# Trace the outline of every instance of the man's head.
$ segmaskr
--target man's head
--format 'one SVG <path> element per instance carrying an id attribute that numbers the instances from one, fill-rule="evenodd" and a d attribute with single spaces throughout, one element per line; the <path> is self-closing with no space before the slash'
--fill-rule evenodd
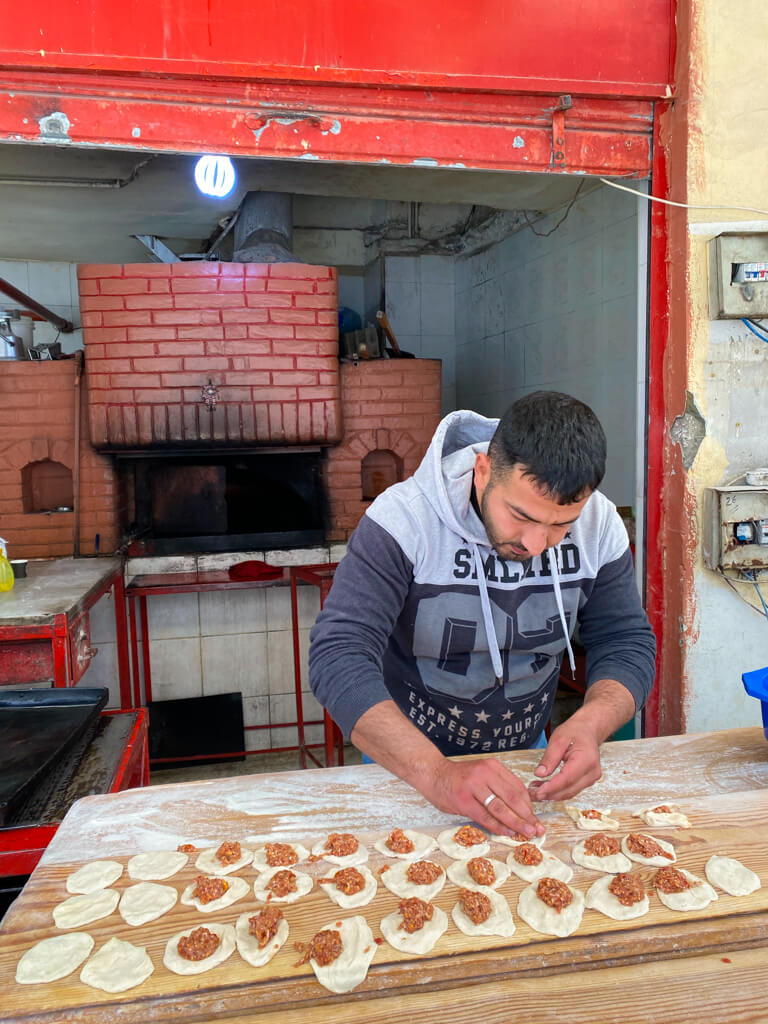
<path id="1" fill-rule="evenodd" d="M 592 410 L 582 402 L 562 393 L 540 391 L 518 400 L 504 414 L 490 443 L 487 455 L 479 454 L 475 462 L 475 487 L 483 521 L 491 544 L 502 558 L 520 561 L 537 555 L 561 541 L 602 479 L 605 471 L 606 441 L 602 427 Z"/>

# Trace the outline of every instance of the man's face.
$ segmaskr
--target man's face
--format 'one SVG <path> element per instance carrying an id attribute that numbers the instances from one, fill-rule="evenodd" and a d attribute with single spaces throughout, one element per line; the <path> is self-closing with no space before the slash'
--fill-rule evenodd
<path id="1" fill-rule="evenodd" d="M 505 473 L 492 477 L 490 460 L 487 455 L 478 453 L 475 464 L 475 486 L 483 522 L 491 545 L 501 558 L 508 561 L 523 561 L 536 556 L 560 542 L 581 513 L 591 493 L 587 490 L 578 501 L 563 506 L 538 486 L 535 481 L 523 474 L 523 467 L 516 465 Z"/>

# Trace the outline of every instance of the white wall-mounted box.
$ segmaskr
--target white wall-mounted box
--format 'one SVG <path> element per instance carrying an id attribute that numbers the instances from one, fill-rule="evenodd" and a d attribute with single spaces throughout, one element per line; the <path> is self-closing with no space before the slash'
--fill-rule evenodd
<path id="1" fill-rule="evenodd" d="M 768 488 L 744 485 L 708 489 L 706 497 L 706 509 L 702 547 L 705 566 L 710 569 L 722 569 L 751 570 L 768 568 Z"/>
<path id="2" fill-rule="evenodd" d="M 748 234 L 722 234 L 710 241 L 710 319 L 724 319 L 757 318 L 768 317 L 768 233 Z"/>

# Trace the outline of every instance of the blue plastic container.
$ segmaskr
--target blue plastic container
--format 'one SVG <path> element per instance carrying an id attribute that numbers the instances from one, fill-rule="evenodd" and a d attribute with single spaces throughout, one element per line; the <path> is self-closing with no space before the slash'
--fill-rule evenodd
<path id="1" fill-rule="evenodd" d="M 742 680 L 747 694 L 760 700 L 762 707 L 762 718 L 765 736 L 768 740 L 768 667 L 742 674 Z"/>

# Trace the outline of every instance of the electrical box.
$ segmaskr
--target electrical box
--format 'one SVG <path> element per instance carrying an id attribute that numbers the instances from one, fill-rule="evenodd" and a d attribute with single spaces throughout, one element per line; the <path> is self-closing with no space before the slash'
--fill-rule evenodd
<path id="1" fill-rule="evenodd" d="M 744 485 L 709 489 L 707 493 L 707 504 L 703 542 L 704 565 L 711 569 L 751 570 L 768 568 L 768 487 Z"/>
<path id="2" fill-rule="evenodd" d="M 745 318 L 757 318 L 768 317 L 768 233 L 749 234 L 723 234 L 710 241 L 710 315 L 712 319 Z"/>

